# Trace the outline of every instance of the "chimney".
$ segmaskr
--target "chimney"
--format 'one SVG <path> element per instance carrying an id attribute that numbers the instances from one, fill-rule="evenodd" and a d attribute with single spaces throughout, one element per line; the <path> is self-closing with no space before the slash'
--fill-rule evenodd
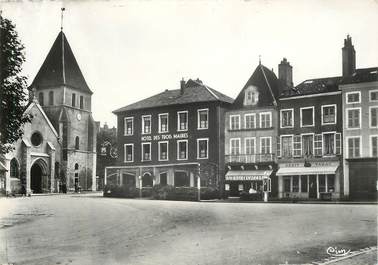
<path id="1" fill-rule="evenodd" d="M 293 86 L 292 71 L 292 67 L 285 57 L 283 59 L 279 65 L 278 66 L 278 70 L 279 80 L 281 80 L 284 85 L 285 89 L 294 87 Z"/>
<path id="2" fill-rule="evenodd" d="M 352 44 L 352 40 L 351 38 L 348 34 L 347 37 L 344 41 L 344 46 L 342 49 L 342 76 L 344 77 L 351 76 L 354 72 L 356 68 L 355 63 L 355 50 L 353 45 Z"/>
<path id="3" fill-rule="evenodd" d="M 182 80 L 180 82 L 180 92 L 182 96 L 184 93 L 185 85 L 185 81 L 183 77 Z"/>

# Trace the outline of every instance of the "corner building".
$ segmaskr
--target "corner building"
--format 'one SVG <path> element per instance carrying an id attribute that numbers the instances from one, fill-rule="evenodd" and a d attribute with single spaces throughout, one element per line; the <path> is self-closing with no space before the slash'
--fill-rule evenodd
<path id="1" fill-rule="evenodd" d="M 119 159 L 117 165 L 106 169 L 106 182 L 140 188 L 147 188 L 157 184 L 166 185 L 172 185 L 178 187 L 196 187 L 198 173 L 201 177 L 201 186 L 223 187 L 224 146 L 224 116 L 225 110 L 233 101 L 230 97 L 226 96 L 202 83 L 202 81 L 189 79 L 186 83 L 183 79 L 180 83 L 180 89 L 172 90 L 167 90 L 161 93 L 114 111 L 117 117 Z"/>

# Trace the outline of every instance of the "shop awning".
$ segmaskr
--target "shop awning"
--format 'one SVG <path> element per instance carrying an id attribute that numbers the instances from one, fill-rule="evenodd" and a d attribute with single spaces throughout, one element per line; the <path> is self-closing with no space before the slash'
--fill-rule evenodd
<path id="1" fill-rule="evenodd" d="M 268 171 L 262 170 L 231 170 L 226 173 L 225 180 L 228 181 L 245 181 L 262 180 L 267 178 L 271 175 L 272 171 L 273 170 L 266 170 Z"/>
<path id="2" fill-rule="evenodd" d="M 338 165 L 333 165 L 335 166 L 315 167 L 287 167 L 281 168 L 277 171 L 276 175 L 279 176 L 301 175 L 307 175 L 326 174 L 335 174 L 336 171 L 338 167 Z"/>

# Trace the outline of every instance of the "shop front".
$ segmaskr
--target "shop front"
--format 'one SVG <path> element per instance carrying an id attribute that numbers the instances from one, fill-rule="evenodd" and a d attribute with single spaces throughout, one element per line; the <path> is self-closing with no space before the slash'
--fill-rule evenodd
<path id="1" fill-rule="evenodd" d="M 325 199 L 336 199 L 340 197 L 340 181 L 341 169 L 339 161 L 329 161 L 325 162 L 316 162 L 294 163 L 283 163 L 279 164 L 279 168 L 276 174 L 278 177 L 278 184 L 279 198 Z"/>
<path id="2" fill-rule="evenodd" d="M 273 170 L 229 170 L 225 176 L 225 189 L 230 197 L 236 197 L 240 196 L 240 194 L 244 192 L 249 193 L 262 193 L 265 191 L 271 191 L 271 183 L 270 178 Z"/>

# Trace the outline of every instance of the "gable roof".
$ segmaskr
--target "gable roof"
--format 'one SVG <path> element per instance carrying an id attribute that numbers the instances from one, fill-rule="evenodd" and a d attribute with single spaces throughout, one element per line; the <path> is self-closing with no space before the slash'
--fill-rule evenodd
<path id="1" fill-rule="evenodd" d="M 29 113 L 33 107 L 35 107 L 40 111 L 47 123 L 50 128 L 55 136 L 58 137 L 59 137 L 57 132 L 52 124 L 46 114 L 43 110 L 41 106 L 39 105 L 37 100 L 33 100 L 28 106 L 26 110 L 25 109 L 24 114 Z"/>
<path id="2" fill-rule="evenodd" d="M 113 111 L 116 114 L 121 112 L 126 111 L 151 108 L 170 105 L 179 105 L 191 103 L 204 102 L 217 102 L 232 103 L 233 99 L 223 94 L 218 91 L 211 88 L 204 84 L 199 80 L 195 80 L 189 79 L 185 85 L 184 91 L 182 95 L 180 89 L 172 90 L 166 90 L 163 92 L 142 100 Z"/>
<path id="3" fill-rule="evenodd" d="M 343 78 L 342 83 L 342 84 L 357 83 L 369 82 L 378 81 L 378 67 L 373 67 L 369 68 L 366 68 L 356 69 L 354 73 L 350 76 Z"/>
<path id="4" fill-rule="evenodd" d="M 35 87 L 37 90 L 43 88 L 47 87 L 65 85 L 90 94 L 92 93 L 87 84 L 65 35 L 62 30 L 58 35 L 42 65 L 37 74 L 30 87 Z"/>
<path id="5" fill-rule="evenodd" d="M 257 105 L 253 107 L 273 106 L 275 105 L 279 95 L 279 88 L 280 84 L 276 76 L 273 71 L 269 70 L 268 68 L 261 64 L 259 64 L 249 79 L 244 86 L 235 100 L 232 107 L 237 108 L 244 107 L 243 104 L 244 103 L 245 91 L 249 86 L 254 86 L 258 88 L 259 94 L 259 99 Z"/>

